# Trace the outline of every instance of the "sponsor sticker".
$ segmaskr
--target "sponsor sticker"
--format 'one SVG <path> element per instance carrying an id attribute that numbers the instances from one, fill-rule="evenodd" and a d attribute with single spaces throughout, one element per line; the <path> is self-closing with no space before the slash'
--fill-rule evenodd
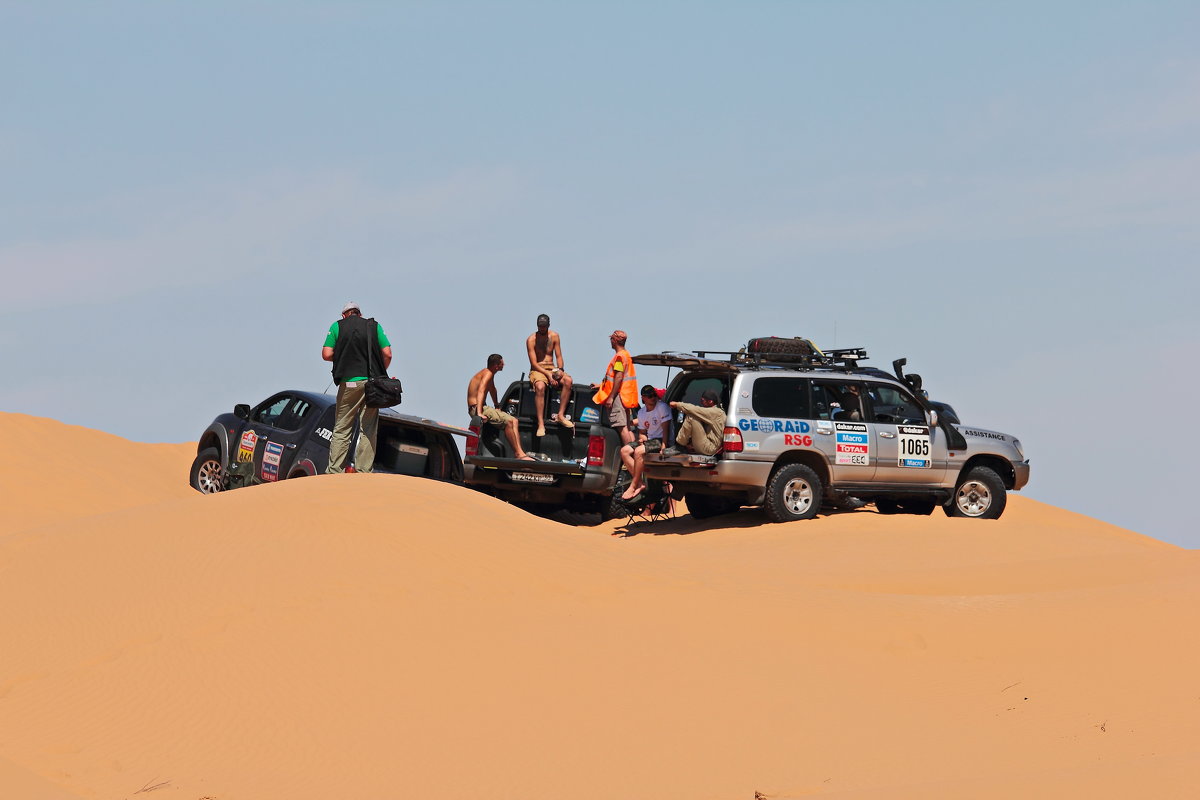
<path id="1" fill-rule="evenodd" d="M 316 436 L 326 441 L 330 441 L 332 437 L 333 432 L 329 429 L 325 427 L 319 427 L 315 432 Z"/>
<path id="2" fill-rule="evenodd" d="M 870 441 L 866 424 L 862 423 L 848 423 L 838 422 L 834 424 L 836 436 L 835 464 L 846 465 L 867 466 L 870 462 Z"/>
<path id="3" fill-rule="evenodd" d="M 811 432 L 811 427 L 809 423 L 801 420 L 758 418 L 743 418 L 738 420 L 738 426 L 742 431 L 768 433 L 799 433 L 806 434 Z"/>
<path id="4" fill-rule="evenodd" d="M 267 441 L 264 452 L 261 473 L 261 478 L 265 481 L 277 481 L 279 476 L 279 467 L 281 458 L 284 448 L 282 444 Z"/>
<path id="5" fill-rule="evenodd" d="M 897 426 L 897 434 L 899 451 L 898 458 L 898 466 L 906 468 L 931 468 L 931 441 L 929 428 L 920 426 L 902 426 Z"/>
<path id="6" fill-rule="evenodd" d="M 599 413 L 595 408 L 587 407 L 580 413 L 579 421 L 585 423 L 593 423 L 601 421 Z"/>
<path id="7" fill-rule="evenodd" d="M 253 430 L 248 430 L 242 435 L 236 459 L 237 463 L 248 463 L 252 461 L 256 445 L 259 437 Z"/>

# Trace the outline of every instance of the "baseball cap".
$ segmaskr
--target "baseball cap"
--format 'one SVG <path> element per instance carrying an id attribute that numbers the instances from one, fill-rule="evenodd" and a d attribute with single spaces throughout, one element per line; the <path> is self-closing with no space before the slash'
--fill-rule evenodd
<path id="1" fill-rule="evenodd" d="M 360 307 L 355 301 L 347 302 L 342 311 L 343 314 L 351 310 L 361 311 Z"/>

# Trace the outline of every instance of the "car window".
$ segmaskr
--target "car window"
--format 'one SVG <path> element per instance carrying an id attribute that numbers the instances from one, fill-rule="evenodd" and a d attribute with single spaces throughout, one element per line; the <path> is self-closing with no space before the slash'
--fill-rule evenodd
<path id="1" fill-rule="evenodd" d="M 522 419 L 534 419 L 536 415 L 536 395 L 532 387 L 526 385 L 522 388 L 518 387 L 505 397 L 501 405 L 501 410 L 509 412 Z M 600 421 L 600 414 L 598 408 L 591 400 L 595 391 L 586 386 L 573 388 L 573 398 L 566 411 L 574 420 L 587 423 Z M 560 389 L 549 387 L 546 394 L 545 409 L 547 418 L 558 411 L 560 400 Z M 519 403 L 512 402 L 519 397 Z"/>
<path id="2" fill-rule="evenodd" d="M 860 421 L 864 418 L 862 396 L 864 392 L 862 384 L 855 382 L 842 382 L 823 381 L 812 383 L 812 406 L 813 418 L 823 420 Z"/>
<path id="3" fill-rule="evenodd" d="M 880 384 L 871 384 L 871 390 L 874 421 L 886 423 L 915 423 L 924 424 L 925 420 L 924 412 L 912 396 L 897 387 Z"/>
<path id="4" fill-rule="evenodd" d="M 281 395 L 269 399 L 252 410 L 250 417 L 251 421 L 275 427 L 284 414 L 293 398 L 288 395 Z"/>
<path id="5" fill-rule="evenodd" d="M 682 391 L 677 389 L 675 395 L 670 400 L 699 405 L 702 392 L 708 389 L 715 390 L 721 399 L 719 404 L 728 408 L 728 393 L 724 378 L 720 377 L 693 377 L 683 386 Z"/>
<path id="6" fill-rule="evenodd" d="M 312 409 L 312 404 L 308 401 L 302 398 L 296 398 L 282 417 L 277 421 L 276 426 L 283 430 L 292 431 L 298 430 L 304 425 L 306 417 Z"/>
<path id="7" fill-rule="evenodd" d="M 791 377 L 760 377 L 754 382 L 752 392 L 752 406 L 755 414 L 761 417 L 811 419 L 811 393 L 808 379 Z"/>

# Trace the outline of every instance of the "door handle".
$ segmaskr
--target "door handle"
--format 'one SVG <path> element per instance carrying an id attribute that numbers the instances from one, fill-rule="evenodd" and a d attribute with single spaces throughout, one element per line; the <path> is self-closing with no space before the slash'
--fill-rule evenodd
<path id="1" fill-rule="evenodd" d="M 891 432 L 885 431 L 880 431 L 879 436 L 883 438 L 890 438 L 888 439 L 896 438 L 896 434 Z"/>
<path id="2" fill-rule="evenodd" d="M 817 433 L 825 435 L 832 435 L 833 431 L 832 430 L 824 429 L 819 429 L 818 428 Z"/>
<path id="3" fill-rule="evenodd" d="M 298 448 L 296 447 L 298 446 L 294 443 L 287 443 L 286 445 L 285 443 L 285 448 L 290 450 Z"/>

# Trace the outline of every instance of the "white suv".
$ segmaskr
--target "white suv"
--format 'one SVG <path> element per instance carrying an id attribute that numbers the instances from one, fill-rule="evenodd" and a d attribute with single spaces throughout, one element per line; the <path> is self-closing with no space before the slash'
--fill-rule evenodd
<path id="1" fill-rule="evenodd" d="M 1014 436 L 950 421 L 924 396 L 919 375 L 904 375 L 904 359 L 893 362 L 895 375 L 857 365 L 867 354 L 859 348 L 803 357 L 755 356 L 736 351 L 697 351 L 692 355 L 672 353 L 638 355 L 634 363 L 681 368 L 681 373 L 669 384 L 665 400 L 698 403 L 703 390 L 715 389 L 726 412 L 723 449 L 715 456 L 647 454 L 645 468 L 646 477 L 671 481 L 677 492 L 682 492 L 693 515 L 700 518 L 731 511 L 742 505 L 761 505 L 772 522 L 813 518 L 823 504 L 852 497 L 874 503 L 882 513 L 930 514 L 939 504 L 948 515 L 993 520 L 1003 513 L 1007 493 L 1027 485 L 1030 468 L 1019 441 Z"/>

